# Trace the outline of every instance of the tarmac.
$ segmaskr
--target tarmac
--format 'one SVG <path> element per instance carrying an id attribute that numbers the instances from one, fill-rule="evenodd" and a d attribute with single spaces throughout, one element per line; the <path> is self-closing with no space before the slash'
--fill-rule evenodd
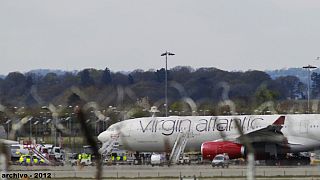
<path id="1" fill-rule="evenodd" d="M 214 168 L 209 165 L 179 165 L 158 167 L 154 167 L 143 165 L 114 165 L 112 166 L 103 166 L 102 175 L 103 179 L 147 179 L 162 180 L 184 179 L 182 180 L 191 179 L 225 179 L 246 179 L 247 170 L 245 166 L 231 166 L 228 168 Z M 26 175 L 31 179 L 37 177 L 41 174 L 43 180 L 44 179 L 48 178 L 49 173 L 51 179 L 95 179 L 97 170 L 95 166 L 72 166 L 68 165 L 62 166 L 22 166 L 12 165 L 7 172 L 1 172 L 1 175 L 12 174 Z M 255 171 L 256 179 L 282 179 L 280 180 L 289 179 L 313 179 L 311 180 L 320 179 L 320 166 L 292 166 L 288 167 L 282 166 L 256 166 Z"/>

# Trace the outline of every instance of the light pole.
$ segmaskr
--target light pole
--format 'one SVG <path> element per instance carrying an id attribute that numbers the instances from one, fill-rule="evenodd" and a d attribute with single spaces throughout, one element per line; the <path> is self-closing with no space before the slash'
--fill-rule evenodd
<path id="1" fill-rule="evenodd" d="M 54 145 L 56 148 L 57 144 L 57 117 L 53 117 L 54 122 L 52 123 L 54 123 L 53 127 L 54 133 Z"/>
<path id="2" fill-rule="evenodd" d="M 32 133 L 32 121 L 33 117 L 31 117 L 28 119 L 29 123 L 29 141 L 31 141 Z"/>
<path id="3" fill-rule="evenodd" d="M 6 121 L 5 124 L 7 124 L 7 129 L 8 127 L 7 132 L 7 139 L 9 139 L 9 137 L 10 125 L 9 127 L 11 120 L 10 119 Z"/>
<path id="4" fill-rule="evenodd" d="M 36 130 L 35 135 L 36 143 L 38 143 L 38 137 L 37 136 L 38 132 L 37 127 L 39 125 L 36 125 L 40 122 L 38 120 L 33 124 L 36 126 Z"/>
<path id="5" fill-rule="evenodd" d="M 307 95 L 308 100 L 307 109 L 308 113 L 310 113 L 310 69 L 314 69 L 317 67 L 309 65 L 307 66 L 303 66 L 303 68 L 308 70 L 308 80 Z"/>
<path id="6" fill-rule="evenodd" d="M 53 124 L 51 122 L 51 129 L 50 127 L 51 131 L 51 134 L 50 132 L 51 138 L 50 137 L 51 141 L 52 143 L 54 141 L 53 136 L 54 135 L 53 132 L 54 134 L 53 127 L 52 128 Z M 42 123 L 46 125 L 47 128 L 48 124 L 53 120 L 51 119 L 48 119 Z M 44 141 L 44 137 L 43 135 L 43 139 Z"/>
<path id="7" fill-rule="evenodd" d="M 176 54 L 172 53 L 171 53 L 167 51 L 166 52 L 161 54 L 161 56 L 165 56 L 166 57 L 166 61 L 165 74 L 165 113 L 167 118 L 168 115 L 168 108 L 167 93 L 167 58 L 168 56 L 172 56 Z"/>
<path id="8" fill-rule="evenodd" d="M 71 127 L 71 114 L 69 117 L 65 118 L 65 121 L 67 121 L 67 127 L 69 131 L 69 135 L 67 136 L 69 136 L 68 141 L 70 148 L 71 149 L 72 149 L 71 144 L 71 136 L 72 132 Z M 69 115 L 67 112 L 66 115 Z"/>

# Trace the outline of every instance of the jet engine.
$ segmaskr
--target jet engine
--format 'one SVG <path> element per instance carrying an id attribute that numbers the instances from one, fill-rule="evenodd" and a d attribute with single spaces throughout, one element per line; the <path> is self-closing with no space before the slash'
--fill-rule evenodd
<path id="1" fill-rule="evenodd" d="M 245 156 L 245 147 L 241 144 L 236 143 L 228 141 L 225 141 L 221 142 L 204 142 L 201 146 L 201 152 L 203 159 L 207 159 L 211 160 L 218 154 L 220 154 L 227 153 L 230 159 L 234 159 L 239 158 Z"/>

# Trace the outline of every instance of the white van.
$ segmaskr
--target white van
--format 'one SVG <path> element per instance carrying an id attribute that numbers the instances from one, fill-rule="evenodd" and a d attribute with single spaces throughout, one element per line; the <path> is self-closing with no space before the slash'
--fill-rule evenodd
<path id="1" fill-rule="evenodd" d="M 14 144 L 10 146 L 10 152 L 12 161 L 13 160 L 15 160 L 19 159 L 20 155 L 28 154 L 29 152 L 29 150 L 28 149 L 24 149 L 24 146 L 21 144 Z"/>
<path id="2" fill-rule="evenodd" d="M 53 156 L 57 159 L 64 160 L 65 158 L 65 154 L 64 150 L 60 147 L 53 147 L 51 150 L 50 154 L 53 155 L 55 155 Z"/>
<path id="3" fill-rule="evenodd" d="M 151 160 L 150 162 L 152 166 L 158 165 L 159 166 L 163 166 L 165 161 L 165 157 L 161 154 L 155 154 L 155 153 L 151 155 Z"/>

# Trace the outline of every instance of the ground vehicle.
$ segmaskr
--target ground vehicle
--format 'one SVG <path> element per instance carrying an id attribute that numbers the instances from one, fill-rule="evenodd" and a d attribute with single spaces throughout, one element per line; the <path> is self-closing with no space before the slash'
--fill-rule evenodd
<path id="1" fill-rule="evenodd" d="M 27 154 L 30 152 L 26 149 L 24 149 L 23 145 L 19 144 L 15 144 L 10 146 L 10 150 L 11 160 L 15 161 L 18 160 L 21 155 Z"/>
<path id="2" fill-rule="evenodd" d="M 91 158 L 91 154 L 83 153 L 82 154 L 78 154 L 78 156 L 79 164 L 83 166 L 95 165 L 93 164 L 95 163 L 93 163 Z M 82 158 L 79 159 L 79 157 L 80 157 Z"/>
<path id="3" fill-rule="evenodd" d="M 41 152 L 41 155 L 48 158 L 49 156 L 49 148 L 48 150 L 49 146 L 48 145 L 44 146 L 46 145 L 38 145 L 36 148 L 36 149 L 40 154 Z"/>
<path id="4" fill-rule="evenodd" d="M 71 165 L 72 166 L 78 165 L 77 164 L 77 156 L 78 158 L 77 153 L 68 153 L 68 161 Z"/>
<path id="5" fill-rule="evenodd" d="M 65 158 L 65 154 L 64 150 L 60 147 L 55 146 L 51 144 L 45 144 L 43 145 L 38 145 L 36 148 L 36 149 L 40 154 L 41 152 L 41 155 L 47 158 L 49 158 L 49 156 L 52 160 L 53 158 L 52 156 L 56 157 L 55 158 L 55 159 L 59 159 L 64 160 Z"/>
<path id="6" fill-rule="evenodd" d="M 310 161 L 311 159 L 310 165 L 315 165 L 319 166 L 320 164 L 320 155 L 319 150 L 318 152 L 314 152 L 310 154 Z"/>
<path id="7" fill-rule="evenodd" d="M 51 163 L 51 165 L 58 166 L 64 166 L 65 163 L 63 159 L 57 158 L 56 158 L 54 154 L 50 154 L 49 156 L 49 160 Z"/>
<path id="8" fill-rule="evenodd" d="M 95 164 L 90 160 L 92 159 L 81 159 L 80 161 L 80 165 L 85 166 L 93 165 L 92 166 Z"/>
<path id="9" fill-rule="evenodd" d="M 230 163 L 229 158 L 230 157 L 226 154 L 220 154 L 216 155 L 212 161 L 212 167 L 218 166 L 217 167 L 221 166 L 222 168 L 226 167 L 228 168 Z"/>
<path id="10" fill-rule="evenodd" d="M 60 147 L 53 147 L 50 153 L 51 154 L 53 154 L 54 155 L 56 159 L 65 159 L 65 155 L 64 150 Z"/>
<path id="11" fill-rule="evenodd" d="M 185 155 L 184 156 L 180 156 L 178 163 L 179 164 L 186 164 L 190 165 L 191 163 L 189 156 Z"/>
<path id="12" fill-rule="evenodd" d="M 151 156 L 151 160 L 150 162 L 152 166 L 158 165 L 160 166 L 164 165 L 164 163 L 165 159 L 163 155 L 159 154 L 152 154 Z"/>

